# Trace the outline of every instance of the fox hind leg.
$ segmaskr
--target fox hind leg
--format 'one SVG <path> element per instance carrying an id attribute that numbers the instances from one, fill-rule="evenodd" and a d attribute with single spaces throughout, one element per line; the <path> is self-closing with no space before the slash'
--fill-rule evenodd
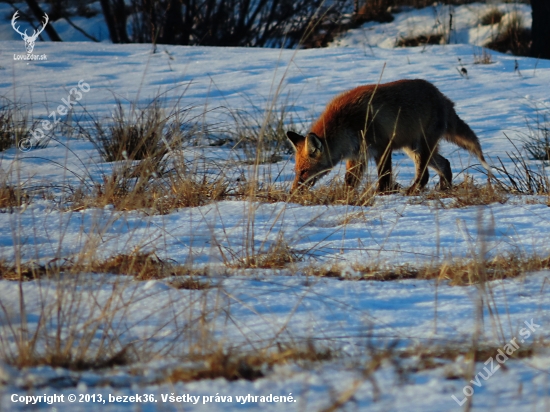
<path id="1" fill-rule="evenodd" d="M 410 187 L 407 191 L 407 195 L 413 194 L 425 187 L 428 182 L 429 178 L 428 166 L 432 159 L 432 154 L 430 148 L 425 144 L 423 144 L 419 147 L 414 149 L 408 148 L 404 148 L 405 153 L 414 161 L 415 165 L 415 179 Z"/>
<path id="2" fill-rule="evenodd" d="M 377 165 L 378 175 L 378 192 L 383 193 L 388 193 L 393 191 L 397 188 L 392 184 L 392 174 L 391 155 L 391 151 L 388 147 L 384 152 L 375 155 L 375 160 Z"/>

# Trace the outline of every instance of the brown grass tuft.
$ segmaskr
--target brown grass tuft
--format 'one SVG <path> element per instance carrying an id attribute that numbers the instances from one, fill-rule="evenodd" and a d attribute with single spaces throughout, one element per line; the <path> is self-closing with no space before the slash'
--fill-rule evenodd
<path id="1" fill-rule="evenodd" d="M 176 289 L 197 290 L 203 290 L 208 289 L 212 287 L 211 282 L 205 281 L 201 281 L 191 276 L 183 278 L 182 277 L 173 280 L 168 283 L 171 286 Z"/>
<path id="2" fill-rule="evenodd" d="M 336 181 L 328 185 L 318 185 L 315 189 L 291 193 L 287 187 L 269 182 L 260 184 L 249 183 L 245 180 L 233 181 L 226 177 L 222 169 L 214 175 L 183 169 L 174 171 L 169 176 L 154 179 L 145 177 L 141 178 L 132 174 L 127 170 L 120 173 L 116 171 L 110 176 L 105 176 L 102 183 L 97 183 L 92 191 L 80 188 L 73 191 L 66 201 L 69 210 L 76 211 L 94 207 L 102 208 L 110 204 L 117 210 L 135 210 L 144 209 L 149 213 L 166 214 L 177 208 L 202 206 L 213 202 L 227 200 L 247 200 L 267 203 L 288 202 L 304 205 L 341 205 L 364 206 L 372 205 L 375 199 L 374 185 L 370 184 L 356 190 L 348 188 L 341 182 Z"/>
<path id="3" fill-rule="evenodd" d="M 442 208 L 457 208 L 480 205 L 486 205 L 494 203 L 498 203 L 503 204 L 507 202 L 509 197 L 507 193 L 499 186 L 495 187 L 490 184 L 481 185 L 476 185 L 472 177 L 466 174 L 464 181 L 454 186 L 450 189 L 445 191 L 431 190 L 423 193 L 417 198 L 410 199 L 412 204 L 422 204 L 428 201 L 439 201 Z M 452 203 L 441 201 L 444 199 L 453 199 Z"/>
<path id="4" fill-rule="evenodd" d="M 235 199 L 239 194 L 238 190 L 229 190 L 230 182 L 221 175 L 210 179 L 205 175 L 201 177 L 188 173 L 173 175 L 163 179 L 150 179 L 146 177 L 141 178 L 127 171 L 120 176 L 116 171 L 110 177 L 105 176 L 102 183 L 96 184 L 92 193 L 84 190 L 75 190 L 72 196 L 67 199 L 70 204 L 70 210 L 80 210 L 95 207 L 104 207 L 111 204 L 116 210 L 135 210 L 144 209 L 153 213 L 166 214 L 177 208 L 195 207 L 230 198 Z"/>
<path id="5" fill-rule="evenodd" d="M 395 47 L 416 47 L 426 45 L 437 45 L 444 44 L 445 40 L 444 36 L 441 34 L 422 34 L 417 36 L 411 37 L 401 37 L 396 40 Z"/>
<path id="6" fill-rule="evenodd" d="M 482 48 L 482 51 L 480 55 L 479 55 L 474 52 L 474 64 L 491 64 L 493 63 L 492 56 L 485 48 Z"/>
<path id="7" fill-rule="evenodd" d="M 293 347 L 285 348 L 278 346 L 277 350 L 261 350 L 251 353 L 241 353 L 237 354 L 220 349 L 212 353 L 191 355 L 182 360 L 190 365 L 173 369 L 163 381 L 171 383 L 195 381 L 205 379 L 211 379 L 224 378 L 230 381 L 243 379 L 252 381 L 265 376 L 264 371 L 276 365 L 288 364 L 292 362 L 309 363 L 331 360 L 335 355 L 328 349 L 316 349 L 313 344 L 308 344 L 305 348 Z"/>
<path id="8" fill-rule="evenodd" d="M 400 359 L 413 359 L 414 362 L 408 366 L 404 372 L 409 373 L 416 373 L 423 370 L 428 370 L 446 366 L 451 362 L 455 362 L 457 358 L 462 356 L 469 361 L 480 362 L 484 362 L 497 354 L 500 347 L 488 345 L 475 346 L 467 345 L 460 345 L 451 343 L 443 346 L 439 345 L 432 346 L 421 345 L 408 347 L 393 354 Z M 523 359 L 532 357 L 535 352 L 535 346 L 534 344 L 526 346 L 523 345 L 509 356 L 515 359 Z M 455 371 L 454 368 L 444 372 L 447 379 L 470 379 L 472 377 L 459 370 Z"/>
<path id="9" fill-rule="evenodd" d="M 483 25 L 491 25 L 500 23 L 504 15 L 504 13 L 499 10 L 495 7 L 493 7 L 483 15 L 480 19 L 480 23 Z"/>
<path id="10" fill-rule="evenodd" d="M 53 350 L 42 355 L 33 354 L 32 356 L 24 357 L 19 357 L 10 361 L 11 364 L 19 368 L 43 365 L 47 365 L 53 368 L 63 368 L 78 371 L 83 371 L 97 369 L 112 368 L 116 366 L 122 366 L 130 364 L 132 361 L 128 351 L 128 346 L 114 353 L 107 352 L 95 357 L 88 357 L 81 354 L 76 355 L 71 350 L 57 351 Z"/>
<path id="11" fill-rule="evenodd" d="M 206 274 L 204 270 L 196 270 L 184 265 L 180 265 L 160 259 L 155 253 L 136 250 L 128 254 L 119 254 L 103 260 L 86 261 L 86 256 L 77 262 L 66 260 L 60 262 L 55 259 L 45 264 L 40 264 L 29 262 L 18 266 L 4 261 L 0 261 L 0 279 L 9 280 L 32 280 L 44 277 L 57 277 L 61 273 L 84 273 L 89 272 L 132 276 L 139 280 L 161 279 L 171 277 L 191 277 L 188 279 L 175 279 L 172 286 L 177 288 L 200 289 L 206 288 L 208 281 L 200 287 L 199 282 L 192 277 Z M 197 287 L 191 287 L 194 282 Z"/>
<path id="12" fill-rule="evenodd" d="M 363 206 L 370 206 L 374 203 L 376 194 L 375 185 L 368 183 L 363 187 L 356 189 L 351 189 L 341 182 L 335 181 L 328 185 L 320 185 L 314 189 L 302 192 L 298 191 L 292 194 L 287 193 L 284 201 L 301 204 L 305 206 L 312 205 L 338 205 Z"/>
<path id="13" fill-rule="evenodd" d="M 8 280 L 17 281 L 22 280 L 24 281 L 37 279 L 46 275 L 50 272 L 46 266 L 37 264 L 33 262 L 29 262 L 22 265 L 17 266 L 9 263 L 4 260 L 0 261 L 0 279 L 4 280 Z"/>
<path id="14" fill-rule="evenodd" d="M 233 268 L 251 268 L 274 269 L 283 268 L 290 264 L 303 260 L 303 255 L 290 247 L 287 243 L 282 240 L 280 240 L 269 247 L 268 251 L 258 253 L 243 257 L 237 257 L 232 261 L 227 263 L 227 266 Z"/>
<path id="15" fill-rule="evenodd" d="M 500 256 L 481 262 L 474 260 L 466 260 L 450 262 L 444 262 L 435 266 L 431 265 L 422 267 L 416 267 L 409 265 L 388 268 L 375 265 L 352 265 L 353 269 L 356 273 L 352 279 L 361 280 L 390 281 L 408 279 L 436 279 L 442 281 L 449 281 L 452 286 L 465 286 L 483 282 L 517 277 L 530 272 L 550 268 L 550 257 L 540 258 L 536 256 L 525 258 L 521 258 L 514 255 Z M 332 277 L 346 279 L 342 274 L 342 268 L 336 265 L 331 267 L 312 267 L 306 270 L 305 274 L 309 276 Z"/>
<path id="16" fill-rule="evenodd" d="M 0 185 L 0 209 L 8 209 L 12 212 L 14 207 L 20 207 L 23 203 L 27 203 L 31 200 L 29 194 L 22 190 L 10 185 L 5 183 Z"/>

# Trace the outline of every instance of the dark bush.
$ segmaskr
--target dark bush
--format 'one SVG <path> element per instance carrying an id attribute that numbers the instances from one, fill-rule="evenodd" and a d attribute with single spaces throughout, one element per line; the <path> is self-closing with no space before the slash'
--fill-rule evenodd
<path id="1" fill-rule="evenodd" d="M 113 42 L 123 42 L 127 41 L 160 44 L 223 46 L 293 47 L 299 44 L 301 40 L 314 32 L 313 28 L 326 20 L 334 17 L 329 7 L 324 6 L 324 0 L 188 0 L 183 2 L 179 0 L 132 0 L 131 4 L 124 9 L 120 0 L 100 0 L 105 14 L 111 16 L 107 21 Z M 130 22 L 131 33 L 126 34 L 122 28 L 127 18 Z M 345 3 L 341 1 L 330 4 L 336 5 Z"/>

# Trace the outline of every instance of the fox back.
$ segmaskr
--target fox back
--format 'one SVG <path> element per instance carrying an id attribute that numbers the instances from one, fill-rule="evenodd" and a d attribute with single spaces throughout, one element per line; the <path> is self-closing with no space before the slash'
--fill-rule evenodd
<path id="1" fill-rule="evenodd" d="M 453 102 L 445 96 L 430 82 L 418 80 L 403 80 L 384 84 L 360 86 L 336 96 L 313 124 L 306 137 L 290 131 L 287 135 L 296 152 L 296 176 L 292 189 L 313 185 L 318 178 L 325 174 L 342 159 L 347 161 L 346 183 L 352 187 L 357 184 L 364 170 L 367 156 L 374 158 L 378 166 L 379 190 L 384 192 L 393 189 L 391 177 L 391 151 L 402 148 L 414 161 L 416 166 L 416 178 L 408 192 L 413 192 L 425 186 L 429 177 L 426 167 L 431 166 L 440 176 L 440 187 L 444 189 L 450 186 L 452 175 L 449 162 L 438 153 L 438 142 L 442 137 L 475 154 L 488 169 L 477 136 L 456 114 Z"/>

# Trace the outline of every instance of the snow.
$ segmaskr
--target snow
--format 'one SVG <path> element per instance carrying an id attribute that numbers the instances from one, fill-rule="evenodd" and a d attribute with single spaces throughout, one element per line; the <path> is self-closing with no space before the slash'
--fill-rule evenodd
<path id="1" fill-rule="evenodd" d="M 87 252 L 103 258 L 140 248 L 153 251 L 161 258 L 209 270 L 199 279 L 213 283 L 205 292 L 171 288 L 168 279 L 137 282 L 128 277 L 87 273 L 21 283 L 0 280 L 0 330 L 2 353 L 17 353 L 16 329 L 25 320 L 28 330 L 46 330 L 52 339 L 60 326 L 62 337 L 90 343 L 89 353 L 99 350 L 103 336 L 116 349 L 130 344 L 143 357 L 127 366 L 81 371 L 46 366 L 17 368 L 0 361 L 0 410 L 27 410 L 26 404 L 11 401 L 12 395 L 65 395 L 65 401 L 54 404 L 57 410 L 96 410 L 97 403 L 67 403 L 68 394 L 114 396 L 153 394 L 157 403 L 104 403 L 101 410 L 320 410 L 358 384 L 345 410 L 461 410 L 451 395 L 462 401 L 464 385 L 474 386 L 472 410 L 544 410 L 547 406 L 549 356 L 542 344 L 531 357 L 510 360 L 478 387 L 459 377 L 472 365 L 465 357 L 445 361 L 438 367 L 414 371 L 414 359 L 400 360 L 400 366 L 385 360 L 368 380 L 366 370 L 374 350 L 443 347 L 469 348 L 478 328 L 480 344 L 500 349 L 532 321 L 539 326 L 525 342 L 526 346 L 549 339 L 548 272 L 539 272 L 477 286 L 456 287 L 442 281 L 406 280 L 386 282 L 360 281 L 353 265 L 418 266 L 471 258 L 485 250 L 488 255 L 549 256 L 550 216 L 547 197 L 511 195 L 507 203 L 455 208 L 402 195 L 378 196 L 372 206 L 302 206 L 290 203 L 263 204 L 228 200 L 160 215 L 143 211 L 118 211 L 111 207 L 68 211 L 60 208 L 59 198 L 36 199 L 12 212 L 0 213 L 0 259 L 48 263 Z M 487 5 L 476 4 L 452 8 L 455 30 L 448 45 L 393 49 L 397 37 L 435 28 L 434 8 L 401 12 L 391 24 L 368 24 L 343 36 L 327 49 L 289 50 L 160 46 L 154 55 L 149 45 L 93 43 L 75 36 L 59 22 L 54 23 L 59 32 L 73 41 L 61 43 L 38 42 L 34 53 L 47 54 L 47 61 L 13 61 L 11 55 L 23 53 L 23 43 L 9 25 L 1 29 L 3 63 L 0 95 L 24 104 L 34 122 L 45 120 L 83 79 L 90 87 L 65 121 L 75 122 L 89 114 L 109 120 L 118 99 L 144 106 L 162 92 L 168 109 L 177 103 L 219 125 L 233 128 L 228 111 L 257 115 L 267 109 L 288 106 L 295 125 L 304 131 L 333 95 L 357 85 L 406 78 L 426 78 L 456 103 L 457 113 L 477 132 L 488 163 L 514 169 L 508 154 L 522 149 L 528 123 L 549 109 L 550 62 L 491 52 L 493 64 L 474 64 L 477 48 L 490 38 L 492 29 L 476 24 Z M 172 384 L 165 383 L 166 372 L 183 366 L 181 359 L 194 341 L 233 350 L 312 342 L 337 352 L 335 359 L 313 364 L 293 363 L 266 368 L 266 376 L 255 381 L 214 379 Z M 24 153 L 14 148 L 0 153 L 0 172 L 7 181 L 33 186 L 66 188 L 84 182 L 91 186 L 111 170 L 88 141 L 58 132 L 47 146 Z M 249 253 L 263 252 L 282 238 L 292 249 L 304 252 L 304 261 L 284 270 L 230 269 L 225 264 Z M 181 149 L 190 165 L 204 158 L 208 165 L 233 165 L 231 176 L 252 173 L 240 150 L 224 147 L 192 146 Z M 441 153 L 450 160 L 456 184 L 467 174 L 482 184 L 484 173 L 467 152 L 445 143 Z M 282 152 L 282 162 L 263 165 L 258 176 L 269 176 L 286 188 L 294 175 L 292 155 Z M 409 159 L 399 152 L 393 159 L 398 182 L 407 187 L 415 172 Z M 235 396 L 292 396 L 297 402 L 239 404 Z M 340 265 L 341 278 L 306 277 L 306 267 Z M 162 400 L 172 394 L 202 396 L 196 405 Z M 530 25 L 528 5 L 497 4 L 504 11 L 517 10 Z M 202 402 L 214 395 L 233 396 L 232 402 Z M 343 178 L 341 167 L 316 185 Z M 53 344 L 40 334 L 36 347 L 43 351 Z M 435 12 L 442 23 L 449 13 L 442 5 Z M 474 362 L 474 374 L 483 370 L 485 358 Z M 24 295 L 26 315 L 20 313 L 20 294 Z M 532 168 L 545 167 L 539 161 L 527 160 Z M 98 24 L 100 14 L 84 24 Z M 460 68 L 467 67 L 468 77 L 460 75 Z M 56 317 L 57 302 L 65 309 Z M 50 407 L 44 401 L 33 407 Z"/>
<path id="2" fill-rule="evenodd" d="M 366 53 L 375 53 L 372 47 L 393 48 L 398 40 L 423 35 L 427 36 L 444 34 L 445 39 L 451 44 L 466 44 L 481 47 L 494 40 L 511 19 L 518 18 L 524 27 L 531 27 L 531 9 L 528 4 L 514 3 L 506 3 L 489 5 L 484 3 L 475 3 L 461 6 L 445 5 L 438 5 L 396 14 L 393 22 L 381 24 L 374 22 L 364 24 L 360 29 L 349 31 L 332 43 L 332 47 L 354 47 L 363 48 Z M 481 19 L 489 10 L 499 10 L 503 15 L 500 24 L 486 25 L 481 24 Z M 449 28 L 451 24 L 452 28 L 449 36 Z"/>

